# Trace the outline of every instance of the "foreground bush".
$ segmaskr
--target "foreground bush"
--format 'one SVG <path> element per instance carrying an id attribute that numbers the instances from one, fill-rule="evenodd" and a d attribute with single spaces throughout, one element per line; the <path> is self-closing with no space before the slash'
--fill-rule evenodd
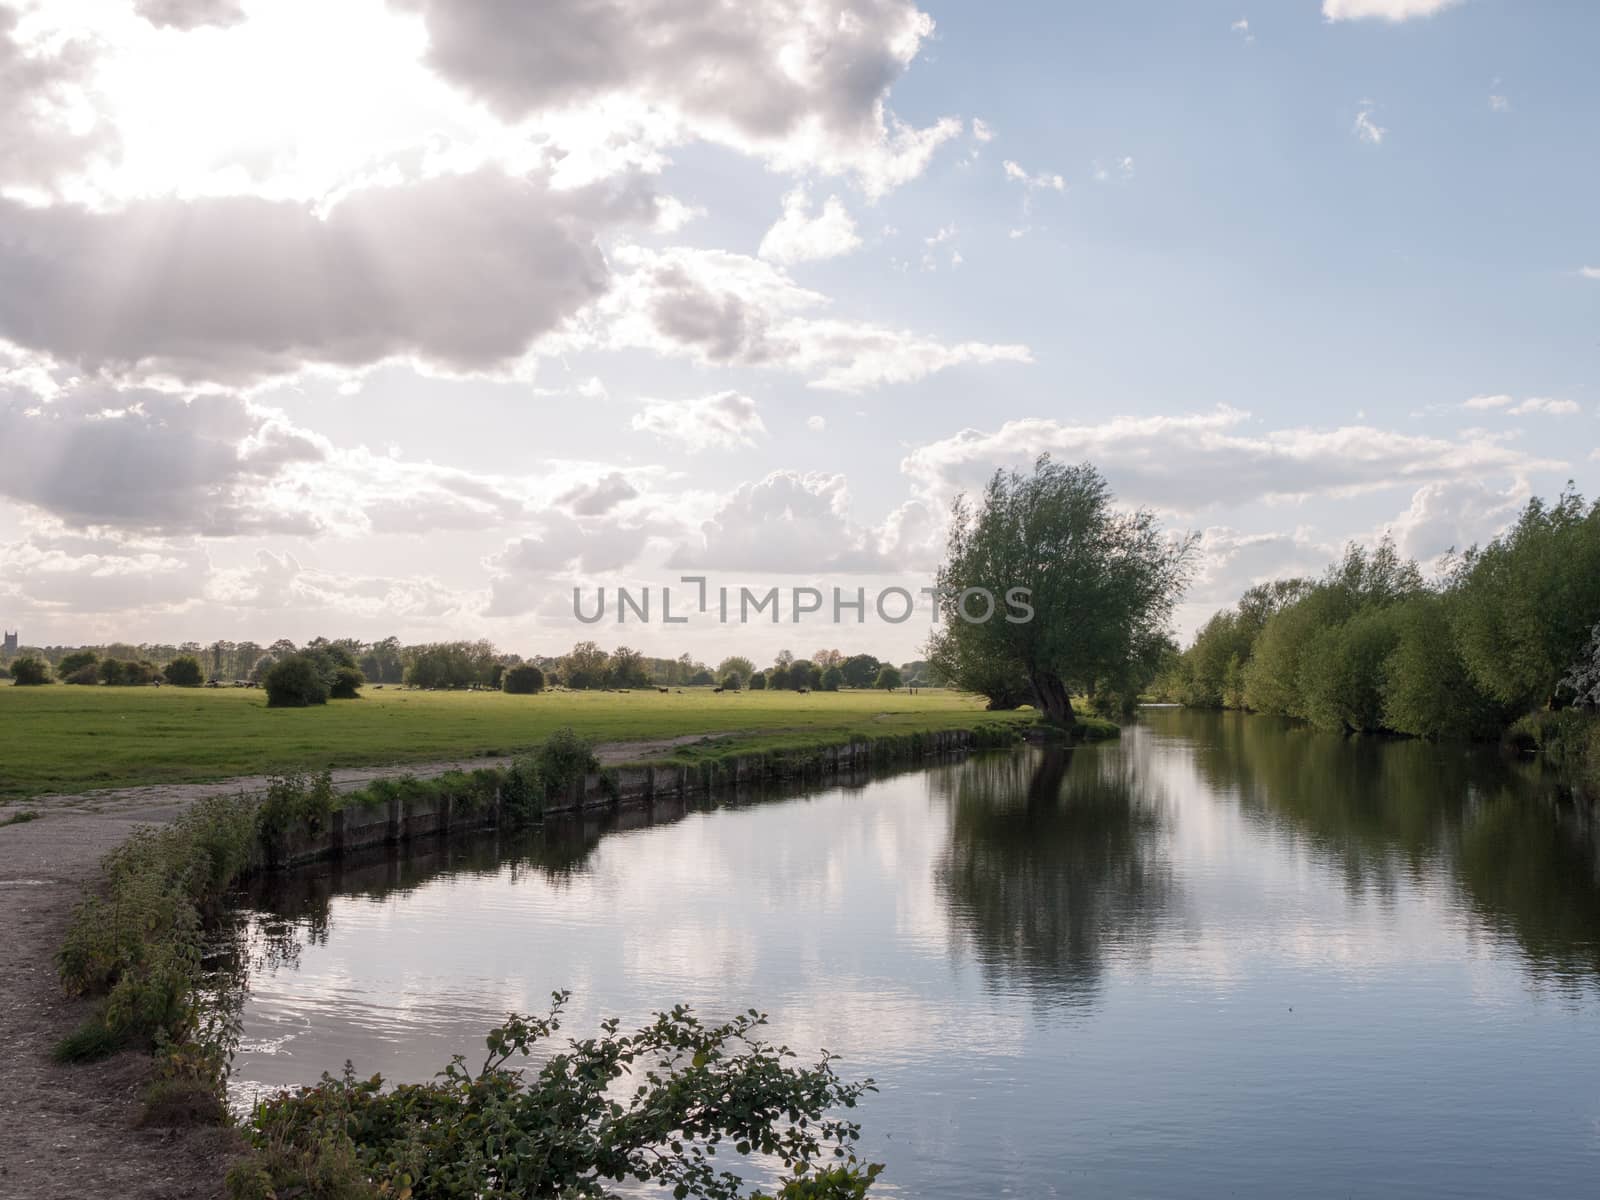
<path id="1" fill-rule="evenodd" d="M 316 661 L 308 655 L 296 654 L 280 660 L 267 671 L 263 683 L 267 696 L 268 707 L 307 707 L 326 703 L 329 697 L 329 687 Z"/>
<path id="2" fill-rule="evenodd" d="M 228 1194 L 235 1200 L 290 1196 L 347 1197 L 409 1196 L 417 1200 L 451 1197 L 603 1198 L 615 1195 L 610 1183 L 647 1182 L 674 1196 L 724 1200 L 745 1195 L 743 1180 L 717 1163 L 718 1151 L 776 1159 L 791 1173 L 780 1196 L 838 1200 L 863 1196 L 881 1168 L 859 1164 L 852 1151 L 860 1127 L 829 1114 L 856 1106 L 873 1082 L 842 1083 L 826 1053 L 811 1067 L 797 1066 L 793 1051 L 758 1039 L 766 1018 L 753 1010 L 722 1025 L 707 1026 L 680 1005 L 632 1034 L 620 1034 L 618 1021 L 607 1020 L 596 1038 L 570 1041 L 530 1075 L 509 1064 L 529 1057 L 558 1031 L 567 993 L 557 992 L 548 1017 L 513 1016 L 487 1036 L 487 1057 L 476 1073 L 458 1055 L 434 1082 L 386 1088 L 380 1076 L 360 1081 L 347 1066 L 344 1076 L 264 1101 L 249 1120 L 254 1156 L 229 1171 Z"/>
<path id="3" fill-rule="evenodd" d="M 543 672 L 537 667 L 531 664 L 520 664 L 507 669 L 502 678 L 502 690 L 509 694 L 536 694 L 543 690 L 545 683 Z"/>
<path id="4" fill-rule="evenodd" d="M 37 686 L 50 682 L 50 670 L 48 664 L 42 659 L 32 656 L 23 656 L 13 661 L 10 666 L 10 673 L 15 685 L 22 686 Z"/>

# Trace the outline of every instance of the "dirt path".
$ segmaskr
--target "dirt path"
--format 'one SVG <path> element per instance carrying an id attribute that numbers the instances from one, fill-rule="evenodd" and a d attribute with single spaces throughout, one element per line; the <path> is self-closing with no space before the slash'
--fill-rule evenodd
<path id="1" fill-rule="evenodd" d="M 200 797 L 262 789 L 265 777 L 251 776 L 206 783 L 161 785 L 42 797 L 0 809 L 0 821 L 9 813 L 30 808 L 42 814 L 37 820 L 0 827 L 0 1195 L 10 1200 L 104 1197 L 126 1200 L 183 1200 L 218 1197 L 233 1136 L 221 1130 L 162 1131 L 137 1129 L 133 1123 L 152 1060 L 131 1052 L 99 1064 L 59 1067 L 49 1061 L 50 1046 L 84 1019 L 88 1007 L 61 994 L 53 962 L 73 908 L 101 859 L 139 824 L 167 822 Z M 485 766 L 495 760 L 475 759 L 336 770 L 333 777 L 339 790 L 351 790 L 382 776 L 409 773 L 420 777 Z M 613 764 L 655 757 L 707 735 L 691 734 L 676 738 L 606 744 L 596 748 L 602 763 Z"/>

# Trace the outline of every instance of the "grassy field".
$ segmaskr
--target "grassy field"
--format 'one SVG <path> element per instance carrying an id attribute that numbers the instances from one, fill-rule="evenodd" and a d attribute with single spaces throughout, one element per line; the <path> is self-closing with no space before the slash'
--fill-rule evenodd
<path id="1" fill-rule="evenodd" d="M 393 764 L 525 751 L 565 724 L 598 742 L 662 739 L 691 734 L 740 734 L 740 748 L 803 744 L 854 733 L 863 735 L 968 727 L 988 719 L 1031 720 L 1032 710 L 1009 714 L 984 713 L 982 700 L 941 690 L 887 693 L 878 691 L 714 693 L 704 688 L 670 692 L 505 694 L 368 690 L 361 699 L 308 709 L 267 709 L 262 691 L 243 689 L 113 688 L 54 686 L 31 688 L 0 686 L 0 799 L 14 800 L 51 792 L 77 792 L 106 787 L 213 779 L 291 769 Z"/>

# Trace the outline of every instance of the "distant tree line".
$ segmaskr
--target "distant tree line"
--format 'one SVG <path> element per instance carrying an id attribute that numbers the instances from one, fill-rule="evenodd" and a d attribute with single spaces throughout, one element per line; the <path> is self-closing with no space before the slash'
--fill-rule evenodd
<path id="1" fill-rule="evenodd" d="M 1287 715 L 1329 730 L 1391 732 L 1435 739 L 1497 738 L 1522 714 L 1600 704 L 1600 503 L 1590 504 L 1570 488 L 1553 503 L 1532 499 L 1509 530 L 1486 546 L 1451 557 L 1440 577 L 1431 581 L 1386 538 L 1371 550 L 1354 544 L 1320 579 L 1292 579 L 1250 588 L 1235 607 L 1214 614 L 1183 654 L 1170 656 L 1156 687 L 1163 696 L 1189 705 Z"/>

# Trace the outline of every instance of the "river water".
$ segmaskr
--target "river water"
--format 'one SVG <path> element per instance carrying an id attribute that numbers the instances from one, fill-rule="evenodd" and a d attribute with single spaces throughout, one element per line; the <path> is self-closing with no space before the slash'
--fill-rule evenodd
<path id="1" fill-rule="evenodd" d="M 360 1073 L 425 1080 L 457 1052 L 481 1056 L 483 1033 L 509 1010 L 541 1010 L 556 987 L 573 991 L 565 1032 L 586 1037 L 605 1015 L 633 1023 L 682 1000 L 710 1019 L 755 1007 L 770 1014 L 774 1036 L 801 1050 L 832 1049 L 846 1078 L 875 1077 L 880 1090 L 859 1109 L 866 1157 L 888 1164 L 875 1194 L 955 1200 L 983 1197 L 1543 1197 L 1600 1195 L 1600 837 L 1592 811 L 1498 754 L 1400 741 L 1347 741 L 1257 717 L 1149 709 L 1118 743 L 1053 754 L 1024 749 L 801 795 L 616 816 L 289 876 L 258 897 L 235 1099 L 314 1079 L 351 1059 Z"/>

